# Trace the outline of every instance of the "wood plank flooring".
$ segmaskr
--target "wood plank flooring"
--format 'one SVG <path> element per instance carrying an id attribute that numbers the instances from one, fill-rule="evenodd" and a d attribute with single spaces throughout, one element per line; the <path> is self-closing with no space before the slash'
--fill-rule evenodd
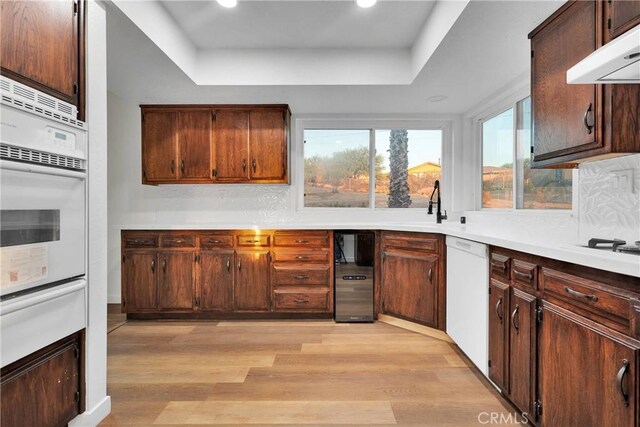
<path id="1" fill-rule="evenodd" d="M 446 341 L 380 322 L 372 324 L 336 324 L 331 321 L 254 321 L 186 322 L 128 322 L 108 334 L 108 393 L 112 399 L 112 413 L 101 425 L 173 426 L 186 425 L 367 425 L 464 426 L 482 425 L 478 420 L 479 413 L 486 412 L 513 413 L 514 409 L 469 365 L 456 347 Z"/>

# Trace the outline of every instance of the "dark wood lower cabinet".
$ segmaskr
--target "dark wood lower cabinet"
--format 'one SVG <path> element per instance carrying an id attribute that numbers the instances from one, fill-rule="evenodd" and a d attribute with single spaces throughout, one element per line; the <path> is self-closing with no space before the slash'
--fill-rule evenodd
<path id="1" fill-rule="evenodd" d="M 509 392 L 508 381 L 507 360 L 506 362 L 508 343 L 508 326 L 509 306 L 510 302 L 509 295 L 509 285 L 497 280 L 492 279 L 490 284 L 489 297 L 489 365 L 488 370 L 489 378 L 505 392 Z"/>
<path id="2" fill-rule="evenodd" d="M 157 253 L 148 251 L 128 251 L 123 255 L 122 270 L 122 307 L 123 311 L 134 312 L 155 311 L 158 307 L 158 295 L 156 281 L 157 263 Z"/>
<path id="3" fill-rule="evenodd" d="M 203 311 L 229 311 L 233 309 L 233 291 L 235 267 L 235 254 L 233 250 L 216 252 L 210 251 L 200 251 L 199 295 L 198 308 Z"/>
<path id="4" fill-rule="evenodd" d="M 543 320 L 540 327 L 539 348 L 539 397 L 542 405 L 540 425 L 545 426 L 581 427 L 586 426 L 637 426 L 638 387 L 637 370 L 640 342 L 625 336 L 543 300 Z"/>
<path id="5" fill-rule="evenodd" d="M 270 306 L 269 266 L 270 260 L 268 251 L 241 250 L 236 252 L 236 278 L 234 286 L 234 308 L 238 311 L 268 311 Z"/>
<path id="6" fill-rule="evenodd" d="M 533 405 L 535 393 L 535 362 L 536 334 L 537 326 L 535 317 L 536 311 L 536 297 L 520 290 L 514 288 L 511 295 L 509 323 L 509 385 L 508 394 L 515 405 L 529 414 L 533 413 Z"/>
<path id="7" fill-rule="evenodd" d="M 194 303 L 193 275 L 194 267 L 194 253 L 189 251 L 164 251 L 159 253 L 158 260 L 160 271 L 158 287 L 159 291 L 159 305 L 161 310 L 169 310 L 178 311 L 182 310 L 189 311 L 193 309 Z"/>
<path id="8" fill-rule="evenodd" d="M 1 402 L 1 426 L 6 427 L 34 427 L 63 426 L 81 412 L 84 386 L 81 362 L 82 339 L 83 333 L 78 332 L 3 368 L 1 374 L 0 398 Z"/>

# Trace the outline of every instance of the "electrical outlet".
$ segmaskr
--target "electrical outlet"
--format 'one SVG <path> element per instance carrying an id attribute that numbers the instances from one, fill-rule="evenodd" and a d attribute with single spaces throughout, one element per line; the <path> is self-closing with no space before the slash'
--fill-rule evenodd
<path id="1" fill-rule="evenodd" d="M 633 185 L 633 176 L 634 172 L 633 169 L 625 169 L 627 170 L 614 171 L 610 173 L 610 192 L 618 194 L 630 194 L 634 192 Z"/>

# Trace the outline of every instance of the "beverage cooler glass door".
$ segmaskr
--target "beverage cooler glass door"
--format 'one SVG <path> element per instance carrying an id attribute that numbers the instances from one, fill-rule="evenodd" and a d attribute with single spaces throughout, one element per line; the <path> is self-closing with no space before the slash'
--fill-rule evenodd
<path id="1" fill-rule="evenodd" d="M 85 274 L 85 240 L 86 227 L 85 220 L 86 174 L 82 171 L 74 171 L 58 168 L 1 160 L 0 165 L 0 224 L 0 258 L 1 262 L 0 295 L 4 299 L 10 294 L 20 293 L 47 285 L 54 285 Z"/>

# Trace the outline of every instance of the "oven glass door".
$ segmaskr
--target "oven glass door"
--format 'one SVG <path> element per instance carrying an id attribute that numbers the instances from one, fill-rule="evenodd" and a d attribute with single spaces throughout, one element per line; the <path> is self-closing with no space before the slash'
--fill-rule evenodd
<path id="1" fill-rule="evenodd" d="M 0 285 L 0 295 L 4 297 L 11 294 L 84 275 L 86 262 L 85 257 L 86 234 L 85 213 L 86 184 L 85 173 L 44 166 L 34 165 L 2 160 L 0 164 L 0 260 L 1 264 Z"/>

